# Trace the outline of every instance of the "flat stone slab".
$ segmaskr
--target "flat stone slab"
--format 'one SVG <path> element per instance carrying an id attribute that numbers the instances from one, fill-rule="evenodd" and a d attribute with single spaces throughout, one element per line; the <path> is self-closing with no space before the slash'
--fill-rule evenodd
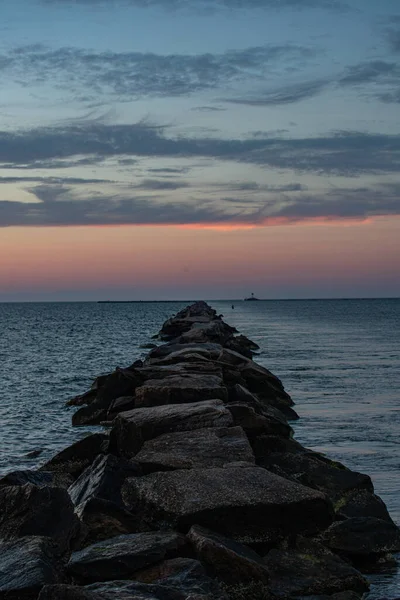
<path id="1" fill-rule="evenodd" d="M 160 379 L 147 380 L 145 384 L 136 389 L 136 407 L 148 407 L 169 404 L 173 404 L 194 402 L 211 399 L 218 399 L 227 400 L 228 396 L 227 390 L 223 383 L 222 378 L 216 375 L 205 374 L 183 373 L 179 375 L 170 375 Z"/>
<path id="2" fill-rule="evenodd" d="M 167 434 L 146 442 L 140 452 L 136 455 L 135 459 L 140 465 L 145 473 L 177 469 L 209 467 L 221 467 L 232 462 L 241 461 L 255 463 L 254 455 L 246 435 L 241 427 L 232 427 L 230 428 L 211 428 L 201 429 L 189 432 L 178 432 Z"/>
<path id="3" fill-rule="evenodd" d="M 313 534 L 325 529 L 333 522 L 333 508 L 325 496 L 319 492 L 289 481 L 258 467 L 226 467 L 228 468 L 194 469 L 155 473 L 139 478 L 131 478 L 126 480 L 122 489 L 122 496 L 127 505 L 143 511 L 144 519 L 155 528 L 168 525 L 186 533 L 195 524 L 205 527 L 246 544 L 270 542 L 295 533 Z"/>
<path id="4" fill-rule="evenodd" d="M 41 587 L 46 584 L 58 583 L 60 579 L 60 567 L 55 558 L 48 538 L 37 536 L 29 536 L 6 542 L 0 542 L 0 598 L 21 599 L 35 599 Z"/>
<path id="5" fill-rule="evenodd" d="M 187 554 L 188 550 L 188 542 L 184 536 L 173 531 L 158 531 L 123 535 L 99 542 L 72 554 L 66 571 L 77 581 L 86 583 L 116 579 L 133 578 L 133 574 L 137 571 L 167 558 L 172 558 Z"/>
<path id="6" fill-rule="evenodd" d="M 159 406 L 132 410 L 122 413 L 115 419 L 113 428 L 110 437 L 110 451 L 128 457 L 135 456 L 142 446 L 144 441 L 152 439 L 164 434 L 179 431 L 190 431 L 198 429 L 213 427 L 228 427 L 233 425 L 233 419 L 231 414 L 224 405 L 222 400 L 211 400 L 195 403 Z"/>

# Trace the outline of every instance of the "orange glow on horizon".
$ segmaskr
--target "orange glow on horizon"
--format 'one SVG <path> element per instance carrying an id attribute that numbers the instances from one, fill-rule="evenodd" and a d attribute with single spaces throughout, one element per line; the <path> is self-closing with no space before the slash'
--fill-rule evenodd
<path id="1" fill-rule="evenodd" d="M 224 225 L 206 226 L 181 225 L 173 226 L 127 226 L 55 227 L 31 228 L 17 227 L 3 228 L 0 237 L 0 296 L 15 293 L 28 294 L 32 291 L 110 289 L 110 296 L 122 288 L 136 290 L 139 298 L 141 293 L 159 295 L 161 290 L 177 291 L 211 289 L 232 289 L 253 287 L 279 291 L 289 285 L 301 287 L 336 286 L 370 282 L 393 282 L 393 289 L 397 289 L 400 278 L 400 217 L 375 217 L 368 220 L 359 221 L 350 219 L 338 222 L 316 219 L 306 222 L 286 223 L 272 227 Z"/>

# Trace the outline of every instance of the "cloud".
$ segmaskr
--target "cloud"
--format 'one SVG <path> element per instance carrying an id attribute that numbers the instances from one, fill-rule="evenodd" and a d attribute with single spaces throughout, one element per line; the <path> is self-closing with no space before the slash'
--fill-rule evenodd
<path id="1" fill-rule="evenodd" d="M 311 219 L 324 220 L 354 219 L 361 221 L 371 217 L 400 214 L 400 183 L 391 183 L 379 187 L 343 188 L 336 188 L 320 194 L 303 194 L 290 198 L 283 194 L 276 193 L 260 197 L 252 201 L 245 197 L 226 197 L 217 202 L 199 197 L 193 198 L 184 203 L 166 202 L 150 196 L 122 195 L 104 195 L 100 194 L 84 197 L 75 197 L 73 188 L 60 185 L 41 185 L 31 189 L 39 201 L 34 203 L 8 201 L 0 201 L 0 226 L 67 226 L 90 225 L 241 225 L 262 226 L 270 224 L 307 221 Z"/>
<path id="2" fill-rule="evenodd" d="M 56 177 L 44 177 L 28 176 L 12 177 L 10 176 L 6 177 L 0 176 L 0 184 L 25 183 L 39 183 L 57 185 L 73 185 L 86 184 L 84 185 L 94 184 L 115 183 L 115 180 L 104 179 L 88 178 L 64 177 L 66 178 Z"/>
<path id="3" fill-rule="evenodd" d="M 390 48 L 393 53 L 400 53 L 400 26 L 396 27 L 390 28 L 386 30 L 386 37 Z M 396 22 L 400 24 L 400 20 Z"/>
<path id="4" fill-rule="evenodd" d="M 370 83 L 374 83 L 378 81 L 392 83 L 394 78 L 400 77 L 400 67 L 397 63 L 380 60 L 377 60 L 360 63 L 360 64 L 348 67 L 345 75 L 339 81 L 340 85 L 344 86 L 361 85 Z"/>
<path id="5" fill-rule="evenodd" d="M 178 97 L 229 86 L 234 82 L 255 81 L 280 65 L 303 63 L 317 54 L 317 49 L 306 46 L 289 43 L 285 44 L 269 44 L 237 50 L 229 50 L 220 54 L 180 54 L 162 55 L 153 53 L 129 52 L 97 52 L 69 47 L 54 50 L 38 44 L 16 48 L 3 57 L 4 63 L 2 69 L 3 77 L 9 76 L 24 86 L 41 85 L 47 83 L 75 95 L 81 102 L 83 90 L 100 97 L 107 97 L 132 100 L 147 97 Z"/>
<path id="6" fill-rule="evenodd" d="M 305 191 L 308 189 L 305 185 L 298 183 L 293 183 L 278 185 L 260 184 L 256 182 L 248 182 L 243 182 L 221 183 L 217 183 L 212 185 L 217 188 L 236 192 L 236 191 L 247 192 L 245 191 L 254 192 L 296 192 Z"/>
<path id="7" fill-rule="evenodd" d="M 166 158 L 180 160 L 184 159 L 203 158 L 233 161 L 266 167 L 321 174 L 356 176 L 362 174 L 397 173 L 400 169 L 400 135 L 372 134 L 348 131 L 333 133 L 325 136 L 305 138 L 287 138 L 275 137 L 238 139 L 182 137 L 167 137 L 169 129 L 142 122 L 128 125 L 114 125 L 98 123 L 90 123 L 86 126 L 46 127 L 14 132 L 0 130 L 0 166 L 12 164 L 24 167 L 38 165 L 58 166 L 64 162 L 72 164 L 85 159 L 85 153 L 91 166 L 96 158 L 99 164 L 108 159 Z"/>
<path id="8" fill-rule="evenodd" d="M 191 109 L 192 111 L 207 112 L 222 112 L 228 110 L 225 108 L 210 106 L 197 106 L 199 107 L 194 107 Z"/>
<path id="9" fill-rule="evenodd" d="M 148 172 L 155 173 L 162 175 L 168 174 L 166 175 L 175 174 L 181 174 L 186 173 L 190 170 L 189 169 L 188 167 L 183 167 L 181 168 L 150 168 L 149 167 Z"/>
<path id="10" fill-rule="evenodd" d="M 171 180 L 146 179 L 139 184 L 132 187 L 136 189 L 151 191 L 162 191 L 175 190 L 189 187 L 188 183 L 183 181 Z"/>
<path id="11" fill-rule="evenodd" d="M 283 87 L 276 90 L 261 92 L 256 95 L 233 98 L 224 98 L 224 102 L 254 106 L 271 106 L 297 103 L 305 99 L 308 99 L 318 95 L 326 89 L 330 83 L 328 80 L 319 80 L 310 82 L 304 82 Z"/>
<path id="12" fill-rule="evenodd" d="M 400 78 L 400 64 L 397 62 L 390 62 L 381 60 L 361 62 L 357 65 L 349 66 L 346 70 L 345 74 L 338 81 L 339 86 L 344 87 L 354 87 L 362 90 L 363 94 L 367 93 L 374 98 L 386 103 L 395 103 L 400 102 L 400 88 L 399 84 Z"/>

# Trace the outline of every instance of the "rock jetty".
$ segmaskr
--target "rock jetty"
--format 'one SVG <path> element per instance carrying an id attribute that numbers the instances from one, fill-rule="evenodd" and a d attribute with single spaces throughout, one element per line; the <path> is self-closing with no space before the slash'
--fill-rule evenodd
<path id="1" fill-rule="evenodd" d="M 298 417 L 280 379 L 252 359 L 259 346 L 227 324 L 205 302 L 196 302 L 165 322 L 157 336 L 162 343 L 128 367 L 97 377 L 90 390 L 67 402 L 77 408 L 72 420 L 74 425 L 104 425 L 103 431 L 93 433 L 59 453 L 36 471 L 13 471 L 0 479 L 0 599 L 17 600 L 274 600 L 358 600 L 369 588 L 364 575 L 393 560 L 392 553 L 400 550 L 400 533 L 374 489 L 371 479 L 295 442 L 290 422 Z"/>

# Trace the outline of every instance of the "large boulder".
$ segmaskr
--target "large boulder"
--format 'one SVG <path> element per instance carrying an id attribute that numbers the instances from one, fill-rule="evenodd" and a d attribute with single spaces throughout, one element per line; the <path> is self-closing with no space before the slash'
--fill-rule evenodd
<path id="1" fill-rule="evenodd" d="M 228 394 L 221 377 L 214 375 L 189 373 L 174 376 L 174 375 L 167 376 L 162 379 L 147 380 L 144 385 L 136 389 L 136 407 L 148 407 L 169 404 L 173 404 L 194 402 L 211 399 L 216 399 L 227 400 Z"/>
<path id="2" fill-rule="evenodd" d="M 161 561 L 166 558 L 173 558 L 187 555 L 189 548 L 187 539 L 183 535 L 170 531 L 161 531 L 157 532 L 151 532 L 123 535 L 99 542 L 72 554 L 67 569 L 68 573 L 77 581 L 81 583 L 87 583 L 117 579 L 134 578 L 135 572 L 150 565 Z"/>
<path id="3" fill-rule="evenodd" d="M 395 524 L 373 517 L 356 517 L 334 523 L 325 531 L 319 536 L 322 543 L 333 551 L 337 552 L 350 556 L 366 556 L 374 554 L 384 554 L 400 551 L 400 529 Z"/>
<path id="4" fill-rule="evenodd" d="M 43 585 L 61 582 L 62 574 L 60 565 L 54 554 L 50 540 L 44 537 L 30 536 L 11 541 L 0 541 L 0 598 L 14 600 L 35 600 Z"/>
<path id="5" fill-rule="evenodd" d="M 251 549 L 236 541 L 196 525 L 189 530 L 188 537 L 195 549 L 197 555 L 199 559 L 206 568 L 208 573 L 212 576 L 231 584 L 235 583 L 256 581 L 267 583 L 269 579 L 269 573 L 267 568 L 261 557 Z"/>
<path id="6" fill-rule="evenodd" d="M 38 487 L 31 484 L 20 486 L 0 487 L 0 539 L 6 540 L 28 536 L 46 536 L 52 540 L 59 553 L 67 552 L 73 539 L 77 536 L 79 529 L 79 521 L 74 512 L 74 508 L 66 489 L 54 487 Z"/>
<path id="7" fill-rule="evenodd" d="M 373 517 L 393 523 L 386 506 L 382 499 L 369 491 L 364 489 L 358 489 L 343 496 L 335 502 L 334 507 L 339 519 L 344 519 L 356 517 Z"/>
<path id="8" fill-rule="evenodd" d="M 251 441 L 252 441 L 260 435 L 276 435 L 288 438 L 293 435 L 293 431 L 287 422 L 284 417 L 278 417 L 274 414 L 268 414 L 265 412 L 259 415 L 254 408 L 245 404 L 238 404 L 234 403 L 227 406 L 233 417 L 235 425 L 242 427 Z"/>
<path id="9" fill-rule="evenodd" d="M 141 467 L 144 473 L 177 469 L 209 467 L 221 467 L 228 463 L 240 461 L 254 463 L 254 456 L 246 435 L 241 427 L 231 427 L 229 428 L 209 428 L 196 430 L 189 432 L 177 432 L 166 434 L 145 443 L 140 452 L 136 455 L 135 460 Z"/>
<path id="10" fill-rule="evenodd" d="M 373 492 L 373 485 L 369 476 L 349 470 L 339 463 L 331 461 L 323 460 L 318 454 L 305 453 L 295 454 L 291 452 L 281 453 L 276 453 L 272 452 L 261 461 L 258 461 L 259 464 L 272 471 L 278 466 L 280 473 L 285 471 L 291 478 L 295 477 L 302 484 L 324 492 L 331 498 L 334 503 L 342 498 L 346 494 L 355 490 L 365 490 L 369 492 Z"/>
<path id="11" fill-rule="evenodd" d="M 301 533 L 312 534 L 325 529 L 333 522 L 333 508 L 324 495 L 314 490 L 288 481 L 261 468 L 255 467 L 228 467 L 222 468 L 181 470 L 155 473 L 139 478 L 132 478 L 125 481 L 122 492 L 123 499 L 128 507 L 135 506 L 137 510 L 142 510 L 144 520 L 153 528 L 168 525 L 186 533 L 195 523 L 244 543 L 250 544 L 272 542 L 292 533 Z"/>
<path id="12" fill-rule="evenodd" d="M 286 598 L 290 596 L 307 596 L 323 594 L 329 595 L 349 590 L 362 594 L 369 589 L 369 585 L 359 572 L 347 563 L 320 544 L 310 541 L 299 536 L 294 545 L 280 549 L 272 549 L 264 559 L 264 563 L 270 574 L 270 589 L 276 596 Z"/>
<path id="13" fill-rule="evenodd" d="M 53 473 L 49 472 L 44 472 L 32 470 L 21 470 L 11 472 L 0 478 L 0 487 L 5 486 L 12 486 L 14 485 L 21 486 L 29 483 L 39 487 L 44 487 L 53 485 L 54 478 L 53 477 Z"/>
<path id="14" fill-rule="evenodd" d="M 199 375 L 215 375 L 221 379 L 222 379 L 222 370 L 220 366 L 212 361 L 205 358 L 199 354 L 184 354 L 185 360 L 171 364 L 153 364 L 147 365 L 139 369 L 145 380 L 162 379 L 169 376 L 177 376 L 190 374 Z"/>
<path id="15" fill-rule="evenodd" d="M 187 344 L 181 344 L 171 343 L 160 346 L 149 352 L 148 357 L 145 362 L 145 365 L 150 364 L 173 364 L 185 360 L 186 355 L 191 354 L 196 354 L 208 359 L 217 359 L 222 350 L 222 345 L 213 343 Z"/>
<path id="16" fill-rule="evenodd" d="M 166 560 L 142 570 L 135 575 L 136 580 L 144 583 L 161 586 L 166 590 L 171 590 L 174 588 L 184 595 L 187 600 L 225 600 L 225 596 L 219 586 L 219 582 L 208 576 L 202 564 L 197 560 L 190 558 L 176 558 Z"/>
<path id="17" fill-rule="evenodd" d="M 89 591 L 82 587 L 65 584 L 50 584 L 43 587 L 38 597 L 38 600 L 102 600 L 104 596 Z"/>
<path id="18" fill-rule="evenodd" d="M 231 338 L 233 333 L 237 333 L 236 329 L 219 320 L 214 320 L 208 323 L 194 323 L 191 328 L 174 339 L 175 343 L 185 344 L 188 343 L 205 343 L 209 342 L 216 343 L 223 345 Z"/>
<path id="19" fill-rule="evenodd" d="M 121 581 L 100 582 L 86 586 L 85 590 L 100 594 L 103 600 L 153 600 L 229 600 L 221 590 L 217 582 L 207 576 L 202 566 L 198 561 L 187 558 L 178 558 L 164 561 L 137 574 L 137 578 L 143 579 L 146 583 L 139 580 L 134 582 Z"/>
<path id="20" fill-rule="evenodd" d="M 95 460 L 68 489 L 69 494 L 74 504 L 77 506 L 93 498 L 99 498 L 111 501 L 122 506 L 121 494 L 120 492 L 122 484 L 126 477 L 139 475 L 140 472 L 136 464 L 110 454 L 106 455 L 99 455 Z"/>
<path id="21" fill-rule="evenodd" d="M 42 471 L 49 471 L 57 473 L 67 473 L 76 478 L 91 464 L 98 455 L 107 452 L 108 444 L 108 436 L 103 433 L 94 433 L 83 438 L 61 451 L 43 465 L 40 469 Z"/>
<path id="22" fill-rule="evenodd" d="M 140 516 L 130 512 L 120 505 L 110 501 L 98 497 L 94 497 L 77 506 L 76 513 L 80 520 L 81 526 L 79 539 L 74 544 L 74 550 L 77 550 L 109 538 L 130 533 L 135 533 L 141 531 L 141 523 Z"/>
<path id="23" fill-rule="evenodd" d="M 178 431 L 189 431 L 211 427 L 224 427 L 233 425 L 233 418 L 220 399 L 194 403 L 162 406 L 137 409 L 120 414 L 115 420 L 110 437 L 110 451 L 129 458 L 135 456 L 142 446 L 144 441 L 155 438 L 163 434 Z"/>
<path id="24" fill-rule="evenodd" d="M 98 424 L 107 419 L 108 410 L 112 402 L 118 398 L 125 396 L 130 396 L 135 395 L 135 391 L 138 386 L 142 384 L 143 380 L 142 376 L 134 369 L 123 369 L 117 368 L 116 371 L 102 378 L 97 387 L 96 396 L 88 405 L 81 408 L 72 416 L 72 424 L 75 426 L 92 425 Z"/>

